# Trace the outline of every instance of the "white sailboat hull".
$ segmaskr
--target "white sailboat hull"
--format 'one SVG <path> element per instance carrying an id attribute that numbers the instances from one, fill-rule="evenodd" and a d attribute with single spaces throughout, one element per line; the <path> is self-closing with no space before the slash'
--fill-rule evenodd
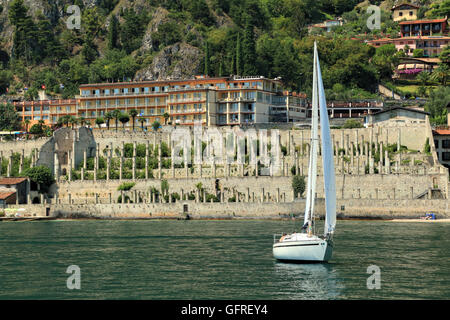
<path id="1" fill-rule="evenodd" d="M 304 234 L 299 234 L 302 235 L 291 240 L 283 240 L 278 242 L 273 245 L 273 255 L 278 260 L 296 262 L 326 262 L 331 259 L 333 248 L 332 241 L 323 239 L 316 236 L 309 238 Z"/>

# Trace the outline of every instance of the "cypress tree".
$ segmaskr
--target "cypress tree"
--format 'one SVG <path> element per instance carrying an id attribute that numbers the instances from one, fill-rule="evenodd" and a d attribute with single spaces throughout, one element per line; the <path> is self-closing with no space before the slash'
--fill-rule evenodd
<path id="1" fill-rule="evenodd" d="M 209 46 L 207 41 L 206 40 L 205 49 L 205 58 L 204 73 L 205 75 L 209 75 L 210 73 L 210 59 Z"/>
<path id="2" fill-rule="evenodd" d="M 242 49 L 243 75 L 257 75 L 257 70 L 255 65 L 256 57 L 256 49 L 254 33 L 254 26 L 250 19 L 247 17 L 244 30 L 244 37 L 242 43 Z"/>
<path id="3" fill-rule="evenodd" d="M 118 48 L 118 40 L 119 28 L 119 24 L 116 16 L 114 15 L 112 15 L 108 31 L 108 49 L 111 49 Z"/>
<path id="4" fill-rule="evenodd" d="M 242 75 L 242 55 L 240 34 L 239 32 L 237 37 L 236 52 L 236 58 L 235 62 L 236 66 L 236 74 L 238 75 Z"/>

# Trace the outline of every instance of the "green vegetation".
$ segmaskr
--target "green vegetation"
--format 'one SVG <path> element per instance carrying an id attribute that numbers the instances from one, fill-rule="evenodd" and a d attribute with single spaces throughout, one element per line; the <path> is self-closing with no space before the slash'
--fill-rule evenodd
<path id="1" fill-rule="evenodd" d="M 432 124 L 441 125 L 447 123 L 447 109 L 446 107 L 450 100 L 450 87 L 446 86 L 440 86 L 430 92 L 430 96 L 429 99 L 425 105 L 424 110 L 430 113 L 430 121 Z"/>
<path id="2" fill-rule="evenodd" d="M 119 186 L 117 190 L 122 191 L 127 191 L 131 189 L 135 186 L 135 183 L 133 182 L 125 182 L 123 183 Z"/>
<path id="3" fill-rule="evenodd" d="M 298 197 L 298 195 L 302 196 L 305 190 L 306 185 L 305 178 L 304 176 L 296 175 L 292 177 L 292 186 L 294 193 L 295 197 Z"/>
<path id="4" fill-rule="evenodd" d="M 0 104 L 0 130 L 9 131 L 20 130 L 21 128 L 21 121 L 13 105 L 9 104 Z"/>
<path id="5" fill-rule="evenodd" d="M 312 51 L 314 40 L 318 40 L 324 83 L 328 95 L 340 100 L 373 98 L 375 94 L 378 81 L 392 76 L 394 63 L 400 54 L 394 53 L 390 47 L 376 49 L 358 41 L 348 40 L 358 34 L 386 35 L 399 33 L 398 24 L 392 22 L 388 12 L 382 10 L 381 29 L 372 31 L 367 28 L 367 14 L 364 7 L 355 7 L 361 0 L 212 0 L 146 1 L 141 5 L 119 7 L 119 0 L 100 0 L 95 7 L 84 7 L 81 1 L 76 2 L 82 9 L 81 30 L 68 30 L 62 21 L 54 21 L 39 13 L 33 18 L 22 0 L 12 0 L 7 21 L 13 28 L 13 53 L 11 57 L 4 51 L 0 50 L 0 95 L 9 87 L 11 93 L 27 86 L 28 97 L 36 97 L 38 89 L 44 84 L 47 92 L 66 98 L 78 94 L 78 87 L 81 83 L 131 80 L 137 71 L 148 66 L 167 46 L 182 42 L 197 48 L 203 53 L 204 65 L 199 67 L 201 71 L 211 76 L 236 74 L 241 75 L 261 75 L 272 78 L 280 77 L 288 89 L 311 93 L 312 73 Z M 343 26 L 335 28 L 333 33 L 314 32 L 309 36 L 307 25 L 342 15 L 346 22 Z M 144 36 L 159 6 L 167 10 L 157 29 L 143 45 Z M 104 115 L 108 129 L 112 119 L 119 121 L 118 114 L 108 118 Z M 441 12 L 447 6 L 433 6 L 433 10 Z M 135 125 L 135 117 L 130 113 L 132 120 Z"/>
<path id="6" fill-rule="evenodd" d="M 47 193 L 50 187 L 55 181 L 52 174 L 50 169 L 48 167 L 44 166 L 36 166 L 25 170 L 23 176 L 28 177 L 29 177 L 31 181 L 37 184 L 41 193 Z"/>
<path id="7" fill-rule="evenodd" d="M 343 127 L 345 129 L 362 128 L 363 126 L 361 122 L 357 120 L 351 119 L 350 119 L 346 121 Z"/>

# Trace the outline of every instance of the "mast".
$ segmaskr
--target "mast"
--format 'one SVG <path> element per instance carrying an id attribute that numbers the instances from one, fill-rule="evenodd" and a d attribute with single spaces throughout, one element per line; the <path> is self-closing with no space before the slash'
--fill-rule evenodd
<path id="1" fill-rule="evenodd" d="M 318 144 L 318 76 L 318 72 L 316 62 L 317 58 L 317 54 L 316 43 L 314 45 L 314 66 L 313 81 L 312 104 L 312 117 L 311 138 L 310 159 L 308 175 L 308 183 L 307 198 L 305 212 L 305 225 L 308 225 L 308 234 L 311 235 L 312 233 L 312 224 L 314 212 L 315 197 L 317 174 L 317 166 Z"/>
<path id="2" fill-rule="evenodd" d="M 328 236 L 332 234 L 334 230 L 336 222 L 336 198 L 335 175 L 333 152 L 329 122 L 325 94 L 322 79 L 320 65 L 317 52 L 317 48 L 315 45 L 315 68 L 317 65 L 317 70 L 318 94 L 321 118 L 320 116 L 321 132 L 322 150 L 323 172 L 324 182 L 325 200 L 326 214 L 324 230 L 324 235 Z"/>

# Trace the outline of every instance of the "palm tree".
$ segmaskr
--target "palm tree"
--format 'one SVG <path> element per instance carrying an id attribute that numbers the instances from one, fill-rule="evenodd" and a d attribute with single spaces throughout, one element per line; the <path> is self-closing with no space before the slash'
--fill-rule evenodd
<path id="1" fill-rule="evenodd" d="M 130 121 L 130 116 L 126 113 L 121 113 L 120 117 L 119 115 L 119 120 L 122 124 L 123 128 L 124 131 L 125 129 L 125 124 Z"/>
<path id="2" fill-rule="evenodd" d="M 133 132 L 135 129 L 135 117 L 137 116 L 138 112 L 136 109 L 132 109 L 129 111 L 129 115 L 131 116 L 133 124 L 132 122 L 132 124 Z"/>
<path id="3" fill-rule="evenodd" d="M 139 118 L 141 124 L 141 128 L 143 132 L 144 130 L 144 126 L 145 118 L 141 117 L 140 116 L 140 120 Z"/>
<path id="4" fill-rule="evenodd" d="M 425 86 L 427 82 L 428 82 L 430 78 L 430 74 L 428 72 L 424 71 L 420 72 L 417 76 L 417 80 L 419 80 L 419 82 L 423 85 L 421 86 Z"/>
<path id="5" fill-rule="evenodd" d="M 76 120 L 81 124 L 79 125 L 84 126 L 86 122 L 86 119 L 82 116 L 81 116 Z"/>
<path id="6" fill-rule="evenodd" d="M 118 129 L 118 124 L 119 118 L 121 114 L 121 111 L 117 109 L 116 109 L 112 111 L 112 115 L 114 119 L 115 117 L 116 133 Z"/>
<path id="7" fill-rule="evenodd" d="M 30 120 L 29 119 L 25 119 L 24 121 L 25 125 L 25 129 L 27 129 L 24 131 L 28 132 L 28 127 L 30 123 Z"/>
<path id="8" fill-rule="evenodd" d="M 446 85 L 447 79 L 450 75 L 450 68 L 445 64 L 441 63 L 438 68 L 434 69 L 434 70 L 431 77 L 433 80 L 438 81 L 444 86 Z"/>
<path id="9" fill-rule="evenodd" d="M 109 131 L 110 127 L 110 120 L 114 118 L 114 115 L 113 117 L 112 112 L 107 112 L 104 117 L 106 121 L 107 125 L 107 128 Z"/>
<path id="10" fill-rule="evenodd" d="M 73 130 L 74 126 L 75 125 L 78 123 L 78 119 L 77 118 L 73 116 L 69 116 L 68 121 L 71 125 Z"/>
<path id="11" fill-rule="evenodd" d="M 105 122 L 103 118 L 104 117 L 97 117 L 95 121 L 99 128 L 100 129 L 102 124 Z"/>

